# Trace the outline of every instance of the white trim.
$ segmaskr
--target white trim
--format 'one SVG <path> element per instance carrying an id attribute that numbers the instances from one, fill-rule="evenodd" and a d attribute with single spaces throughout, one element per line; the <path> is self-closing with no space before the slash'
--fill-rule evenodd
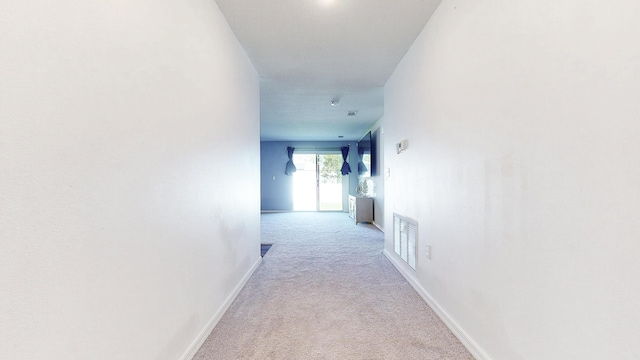
<path id="1" fill-rule="evenodd" d="M 262 261 L 262 257 L 259 258 L 241 280 L 239 284 L 235 287 L 233 292 L 229 295 L 221 307 L 194 340 L 180 358 L 182 360 L 188 360 L 192 359 L 218 323 L 235 299 L 246 283 L 256 270 Z"/>
<path id="2" fill-rule="evenodd" d="M 416 291 L 434 311 L 445 324 L 467 349 L 477 360 L 491 360 L 490 358 L 480 347 L 456 322 L 431 296 L 418 282 L 413 273 L 413 271 L 408 271 L 408 266 L 396 257 L 395 254 L 391 253 L 384 249 L 383 253 L 396 268 L 411 285 Z"/>

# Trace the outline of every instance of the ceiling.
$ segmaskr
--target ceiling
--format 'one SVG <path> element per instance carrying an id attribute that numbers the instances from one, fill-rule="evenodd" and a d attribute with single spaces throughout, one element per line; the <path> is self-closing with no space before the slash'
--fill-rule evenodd
<path id="1" fill-rule="evenodd" d="M 261 141 L 338 141 L 341 136 L 346 140 L 358 140 L 384 113 L 383 86 L 439 4 L 441 0 L 216 0 L 232 29 L 254 65 L 260 77 L 261 97 Z M 338 106 L 330 105 L 333 99 L 338 99 Z M 357 112 L 355 116 L 347 116 L 348 112 Z"/>

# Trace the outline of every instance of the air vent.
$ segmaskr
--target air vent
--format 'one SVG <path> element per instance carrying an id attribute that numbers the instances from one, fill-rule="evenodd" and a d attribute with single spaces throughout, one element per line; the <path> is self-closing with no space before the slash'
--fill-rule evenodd
<path id="1" fill-rule="evenodd" d="M 394 221 L 393 230 L 394 234 L 393 238 L 394 242 L 394 250 L 397 255 L 409 265 L 412 269 L 416 270 L 417 239 L 418 228 L 417 221 L 394 213 L 393 216 Z"/>
<path id="2" fill-rule="evenodd" d="M 357 111 L 348 111 L 347 116 L 355 116 L 357 115 Z"/>

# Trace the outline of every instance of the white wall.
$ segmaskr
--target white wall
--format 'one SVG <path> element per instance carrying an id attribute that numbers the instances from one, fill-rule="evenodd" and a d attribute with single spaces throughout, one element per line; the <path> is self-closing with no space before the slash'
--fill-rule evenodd
<path id="1" fill-rule="evenodd" d="M 213 323 L 228 300 L 259 259 L 259 87 L 257 74 L 213 0 L 166 1 L 134 0 L 32 2 L 5 0 L 0 5 L 0 355 L 8 359 L 177 359 L 189 354 Z"/>
<path id="2" fill-rule="evenodd" d="M 415 278 L 419 287 L 477 347 L 477 355 L 493 359 L 640 359 L 640 307 L 640 283 L 636 278 L 640 271 L 640 51 L 640 3 L 632 0 L 599 1 L 550 1 L 444 0 L 385 87 L 385 166 L 391 169 L 391 177 L 385 181 L 386 224 L 390 224 L 393 211 L 419 221 L 420 251 Z M 396 156 L 394 143 L 408 138 L 409 150 Z M 432 244 L 432 259 L 425 258 L 425 244 Z M 386 231 L 386 250 L 391 251 L 391 231 Z"/>

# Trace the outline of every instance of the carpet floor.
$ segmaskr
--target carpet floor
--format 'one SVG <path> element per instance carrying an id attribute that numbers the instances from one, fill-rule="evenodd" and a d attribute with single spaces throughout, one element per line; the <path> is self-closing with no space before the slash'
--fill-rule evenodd
<path id="1" fill-rule="evenodd" d="M 394 359 L 473 360 L 472 356 L 393 266 L 383 255 L 383 234 L 374 226 L 367 224 L 356 224 L 344 213 L 275 213 L 261 215 L 262 242 L 273 244 L 263 261 L 193 359 Z"/>

